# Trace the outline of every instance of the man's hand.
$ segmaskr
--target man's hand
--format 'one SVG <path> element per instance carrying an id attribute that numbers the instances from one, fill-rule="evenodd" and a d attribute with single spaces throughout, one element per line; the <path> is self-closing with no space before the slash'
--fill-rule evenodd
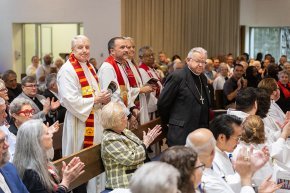
<path id="1" fill-rule="evenodd" d="M 153 87 L 150 85 L 146 85 L 142 87 L 141 86 L 139 93 L 149 93 L 154 91 Z"/>
<path id="2" fill-rule="evenodd" d="M 43 110 L 42 110 L 46 116 L 50 110 L 50 98 L 49 97 L 44 101 L 43 106 Z"/>
<path id="3" fill-rule="evenodd" d="M 60 105 L 60 104 L 59 100 L 54 101 L 54 96 L 51 100 L 50 104 L 51 108 L 52 111 L 56 110 Z"/>
<path id="4" fill-rule="evenodd" d="M 109 103 L 111 100 L 111 93 L 107 91 L 102 91 L 96 95 L 94 95 L 94 102 L 95 104 L 98 103 L 105 105 Z"/>

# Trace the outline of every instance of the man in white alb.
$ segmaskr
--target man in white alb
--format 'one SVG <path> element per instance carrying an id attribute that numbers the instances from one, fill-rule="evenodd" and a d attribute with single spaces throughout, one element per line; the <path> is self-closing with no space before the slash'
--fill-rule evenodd
<path id="1" fill-rule="evenodd" d="M 100 123 L 99 114 L 101 110 L 101 107 L 109 102 L 111 98 L 111 94 L 107 91 L 101 91 L 99 87 L 98 80 L 94 67 L 88 62 L 90 55 L 90 44 L 89 40 L 86 36 L 80 35 L 73 38 L 71 48 L 72 48 L 72 52 L 69 58 L 59 71 L 57 77 L 57 81 L 59 92 L 59 98 L 61 103 L 67 110 L 64 122 L 62 144 L 62 149 L 63 157 L 79 151 L 84 148 L 96 143 L 100 143 L 102 134 L 102 127 Z M 96 187 L 89 191 L 87 192 L 94 192 L 96 191 Z"/>

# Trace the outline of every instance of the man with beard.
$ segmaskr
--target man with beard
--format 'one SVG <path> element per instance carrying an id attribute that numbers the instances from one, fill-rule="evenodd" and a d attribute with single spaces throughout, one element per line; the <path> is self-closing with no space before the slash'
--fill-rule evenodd
<path id="1" fill-rule="evenodd" d="M 115 37 L 108 41 L 108 47 L 109 57 L 105 61 L 100 68 L 98 73 L 100 80 L 100 85 L 102 90 L 107 90 L 109 85 L 113 82 L 117 85 L 117 89 L 112 95 L 112 100 L 121 104 L 126 108 L 126 114 L 128 118 L 130 128 L 137 128 L 138 123 L 137 118 L 139 114 L 139 111 L 137 107 L 134 103 L 136 97 L 136 93 L 133 88 L 137 88 L 137 81 L 130 66 L 129 65 L 126 59 L 128 58 L 128 51 L 127 44 L 126 40 L 122 37 Z"/>

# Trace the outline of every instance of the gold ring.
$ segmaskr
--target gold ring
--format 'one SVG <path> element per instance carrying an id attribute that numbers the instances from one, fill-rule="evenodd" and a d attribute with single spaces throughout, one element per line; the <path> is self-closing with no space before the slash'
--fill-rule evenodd
<path id="1" fill-rule="evenodd" d="M 249 161 L 249 157 L 248 156 L 244 156 L 244 161 Z"/>

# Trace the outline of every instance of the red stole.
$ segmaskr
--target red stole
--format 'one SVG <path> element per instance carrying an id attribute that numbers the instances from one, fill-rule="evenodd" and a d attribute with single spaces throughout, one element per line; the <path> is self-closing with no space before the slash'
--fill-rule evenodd
<path id="1" fill-rule="evenodd" d="M 138 67 L 144 69 L 147 73 L 150 78 L 155 78 L 152 74 L 149 68 L 146 64 L 143 63 Z M 160 88 L 159 84 L 156 84 L 157 88 L 156 91 L 156 95 L 157 99 L 159 97 L 161 88 Z M 153 70 L 153 71 L 158 79 L 160 82 L 161 80 L 156 72 Z"/>
<path id="2" fill-rule="evenodd" d="M 285 99 L 288 99 L 290 96 L 290 89 L 289 91 L 290 87 L 290 83 L 287 84 L 287 87 L 286 87 L 279 81 L 278 80 L 278 85 L 281 90 L 283 93 L 285 97 Z"/>
<path id="3" fill-rule="evenodd" d="M 78 61 L 75 57 L 74 54 L 70 54 L 69 60 L 73 67 L 79 79 L 81 86 L 82 92 L 82 96 L 85 98 L 89 98 L 93 97 L 94 91 L 89 84 L 82 68 L 82 67 Z M 85 130 L 84 143 L 83 148 L 89 147 L 89 146 L 93 145 L 94 133 L 94 111 L 92 110 L 89 115 L 85 123 Z M 87 60 L 86 64 L 88 68 L 98 83 L 98 78 L 93 68 L 89 63 Z"/>
<path id="4" fill-rule="evenodd" d="M 118 65 L 115 59 L 111 56 L 110 56 L 104 61 L 112 65 L 115 71 L 117 78 L 118 83 L 120 88 L 121 93 L 120 94 L 124 104 L 125 104 L 126 108 L 128 105 L 128 91 L 126 87 L 125 82 L 122 75 Z"/>

